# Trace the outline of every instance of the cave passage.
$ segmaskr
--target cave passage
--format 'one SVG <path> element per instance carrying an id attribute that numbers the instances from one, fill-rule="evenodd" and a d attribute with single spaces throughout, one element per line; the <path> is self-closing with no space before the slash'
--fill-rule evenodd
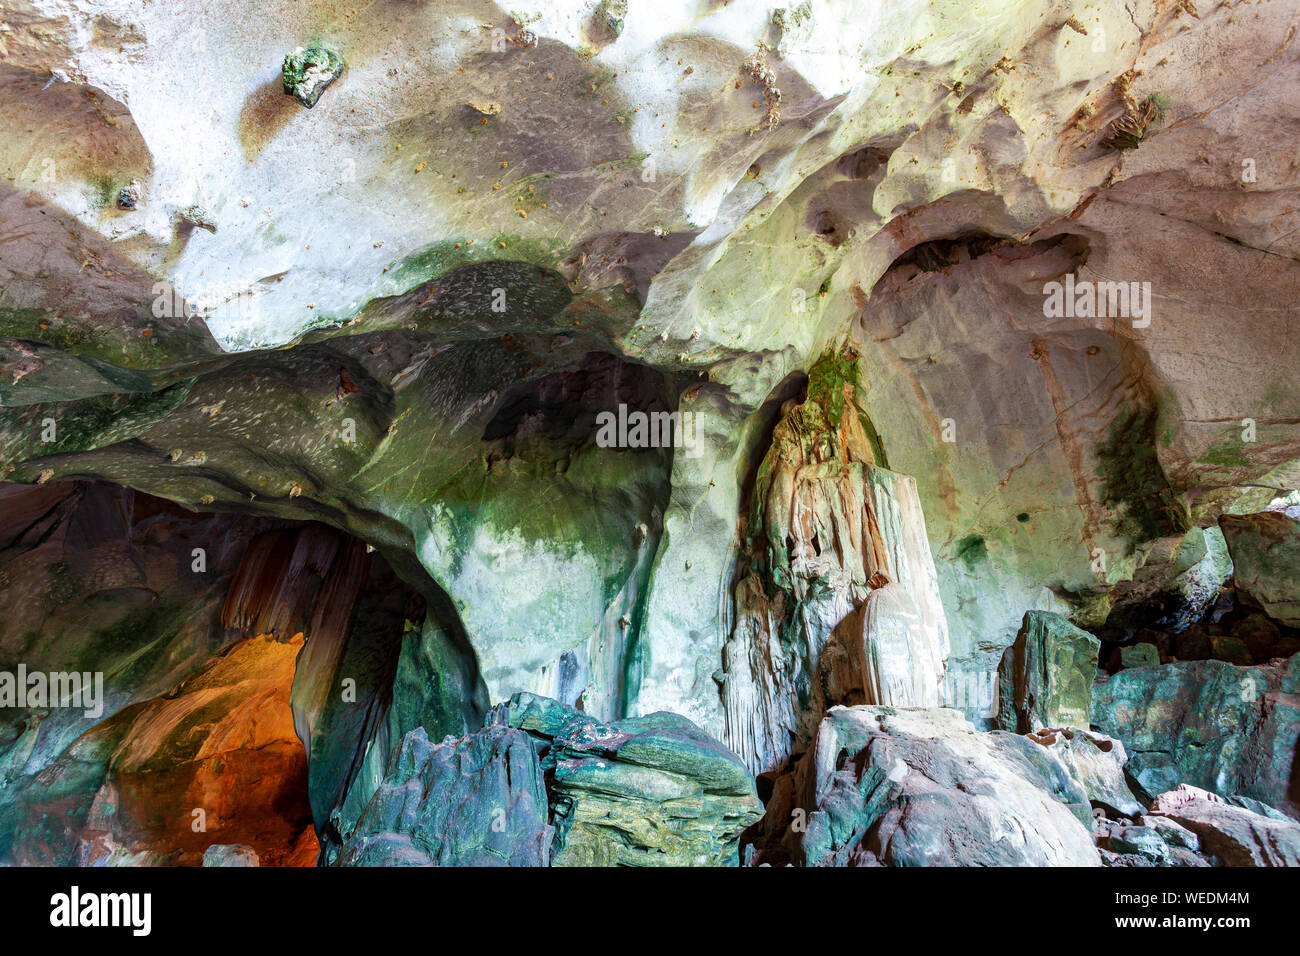
<path id="1" fill-rule="evenodd" d="M 12 691 L 0 715 L 0 862 L 16 864 L 315 865 L 319 851 L 312 803 L 324 814 L 341 791 L 373 714 L 387 709 L 403 635 L 424 622 L 426 600 L 360 539 L 318 523 L 232 513 L 199 513 L 137 491 L 97 481 L 71 479 L 36 485 L 0 484 L 0 694 Z M 340 653 L 349 649 L 367 665 L 340 674 Z M 309 776 L 309 748 L 323 759 Z M 349 719 L 349 710 L 371 715 L 370 721 Z"/>

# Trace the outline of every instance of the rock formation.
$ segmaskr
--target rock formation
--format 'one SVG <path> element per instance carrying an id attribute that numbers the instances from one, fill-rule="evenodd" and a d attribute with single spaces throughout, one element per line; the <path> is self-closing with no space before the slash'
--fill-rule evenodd
<path id="1" fill-rule="evenodd" d="M 816 740 L 789 789 L 770 800 L 766 822 L 780 829 L 761 836 L 771 844 L 759 853 L 760 862 L 796 862 L 805 865 L 967 865 L 1094 866 L 1100 864 L 1089 829 L 1092 817 L 1085 788 L 1052 752 L 1026 737 L 1000 732 L 982 734 L 951 709 L 896 710 L 886 707 L 833 708 L 822 722 Z"/>
<path id="2" fill-rule="evenodd" d="M 998 672 L 998 728 L 1020 733 L 1031 733 L 1044 728 L 1063 726 L 1087 727 L 1090 723 L 1090 707 L 1099 643 L 1096 638 L 1055 614 L 1031 611 L 1027 614 L 1015 641 L 1004 653 Z"/>
<path id="3" fill-rule="evenodd" d="M 422 726 L 409 733 L 394 752 L 382 783 L 353 827 L 347 830 L 338 865 L 378 865 L 735 866 L 740 833 L 762 814 L 753 783 L 739 760 L 682 717 L 658 713 L 605 725 L 545 698 L 520 694 L 492 711 L 484 728 L 465 737 L 431 745 Z"/>
<path id="4" fill-rule="evenodd" d="M 1178 865 L 1290 862 L 1281 816 L 1300 820 L 1300 400 L 1297 35 L 1295 2 L 854 0 L 640 4 L 617 0 L 391 3 L 355 10 L 291 0 L 183 5 L 173 0 L 7 0 L 0 24 L 0 758 L 0 863 L 291 864 L 964 863 Z"/>
<path id="5" fill-rule="evenodd" d="M 770 769 L 808 741 L 821 714 L 835 703 L 867 703 L 906 707 L 938 706 L 949 647 L 948 631 L 914 480 L 877 466 L 843 357 L 829 355 L 815 366 L 804 402 L 787 401 L 755 478 L 747 527 L 748 567 L 735 589 L 736 624 L 724 651 L 722 680 L 728 742 L 755 772 Z"/>

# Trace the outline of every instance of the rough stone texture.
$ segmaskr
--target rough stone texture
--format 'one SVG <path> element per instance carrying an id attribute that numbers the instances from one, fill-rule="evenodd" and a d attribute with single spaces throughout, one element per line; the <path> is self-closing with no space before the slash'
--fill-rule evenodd
<path id="1" fill-rule="evenodd" d="M 342 59 L 333 51 L 319 47 L 304 48 L 300 47 L 285 57 L 282 69 L 282 81 L 285 94 L 290 95 L 308 109 L 314 107 L 325 89 L 342 74 L 344 67 Z"/>
<path id="2" fill-rule="evenodd" d="M 446 633 L 466 632 L 492 700 L 528 689 L 583 703 L 603 720 L 669 708 L 722 737 L 728 717 L 714 681 L 731 628 L 732 562 L 748 477 L 764 453 L 772 409 L 828 348 L 853 350 L 851 377 L 893 472 L 915 476 L 951 634 L 950 681 L 970 716 L 989 717 L 992 673 L 1028 607 L 1090 616 L 1147 561 L 1143 547 L 1211 524 L 1246 495 L 1295 488 L 1297 343 L 1286 327 L 1298 286 L 1290 154 L 1296 138 L 1294 10 L 1279 3 L 1189 11 L 1163 0 L 1104 10 L 1068 0 L 1008 0 L 977 9 L 959 0 L 816 4 L 805 10 L 764 3 L 602 12 L 588 0 L 526 1 L 507 12 L 438 4 L 391 4 L 365 18 L 274 0 L 258 12 L 215 1 L 199 21 L 170 4 L 112 0 L 9 3 L 3 44 L 0 215 L 10 236 L 0 274 L 0 438 L 12 480 L 93 473 L 180 501 L 324 520 L 415 556 L 451 598 Z M 660 376 L 667 406 L 702 413 L 702 451 L 594 453 L 569 387 L 591 351 L 615 355 Z M 1136 328 L 1130 315 L 1044 315 L 1045 281 L 1150 281 L 1157 314 Z M 349 66 L 310 111 L 282 93 L 284 54 L 308 43 L 337 51 Z M 1102 147 L 1111 123 L 1157 92 L 1168 102 L 1133 150 Z M 51 448 L 32 437 L 50 411 L 78 426 Z M 176 54 L 201 38 L 203 70 L 176 69 Z M 135 209 L 119 209 L 114 198 L 134 181 L 142 186 Z M 335 440 L 347 418 L 356 423 L 356 442 Z M 1241 441 L 1242 419 L 1258 422 L 1256 441 Z M 1221 320 L 1224 302 L 1235 309 L 1230 341 Z"/>
<path id="3" fill-rule="evenodd" d="M 547 698 L 521 694 L 494 708 L 481 731 L 433 745 L 421 727 L 404 736 L 359 817 L 349 821 L 336 813 L 334 822 L 342 839 L 341 850 L 322 854 L 333 865 L 692 866 L 735 866 L 739 835 L 762 814 L 753 783 L 738 758 L 681 716 L 660 713 L 606 725 Z"/>
<path id="4" fill-rule="evenodd" d="M 768 771 L 805 746 L 826 707 L 842 703 L 869 703 L 902 706 L 938 706 L 949 643 L 947 627 L 914 480 L 877 466 L 866 422 L 854 403 L 855 387 L 844 378 L 844 361 L 828 355 L 815 367 L 804 402 L 787 401 L 754 482 L 744 564 L 737 574 L 735 627 L 724 651 L 722 680 L 728 742 L 754 772 Z"/>
<path id="5" fill-rule="evenodd" d="M 6 814 L 21 830 L 12 845 L 15 862 L 90 865 L 200 865 L 215 838 L 254 846 L 265 864 L 311 866 L 319 852 L 306 799 L 307 758 L 294 732 L 288 698 L 294 660 L 303 643 L 301 635 L 285 644 L 265 636 L 237 642 L 167 694 L 124 708 L 83 735 L 23 789 L 19 812 Z"/>
<path id="6" fill-rule="evenodd" d="M 1225 515 L 1220 518 L 1220 524 L 1234 562 L 1236 588 L 1243 599 L 1261 608 L 1273 619 L 1291 627 L 1300 627 L 1300 520 L 1278 511 L 1247 515 Z"/>
<path id="7" fill-rule="evenodd" d="M 1253 513 L 1300 485 L 1300 342 L 1290 328 L 1300 285 L 1294 145 L 1300 137 L 1294 3 L 1086 5 L 1080 0 L 922 0 L 666 5 L 524 0 L 511 7 L 393 2 L 357 12 L 331 3 L 210 1 L 201 12 L 163 0 L 10 0 L 0 41 L 0 476 L 40 489 L 68 476 L 98 477 L 194 507 L 325 523 L 378 547 L 406 579 L 426 582 L 431 616 L 409 640 L 400 700 L 369 699 L 363 720 L 330 704 L 331 683 L 365 654 L 361 644 L 320 646 L 297 689 L 295 721 L 324 775 L 311 794 L 315 816 L 357 813 L 378 786 L 390 749 L 428 712 L 437 732 L 475 727 L 485 705 L 524 690 L 548 695 L 603 722 L 671 710 L 766 770 L 809 738 L 826 702 L 889 695 L 947 656 L 942 696 L 982 723 L 996 715 L 992 676 L 1029 608 L 1096 625 L 1150 597 L 1173 595 L 1156 613 L 1181 628 L 1221 572 L 1208 533 L 1222 514 Z M 777 606 L 780 562 L 752 571 L 753 493 L 784 403 L 828 383 L 823 357 L 834 359 L 826 411 L 852 403 L 872 458 L 845 444 L 815 464 L 898 479 L 891 494 L 933 572 L 948 631 L 942 654 L 932 607 L 916 605 L 923 641 L 899 592 L 853 584 L 858 538 L 834 554 L 847 582 L 833 598 Z M 594 440 L 596 415 L 622 405 L 699 414 L 697 447 L 604 449 Z M 1149 282 L 1149 315 L 1048 308 L 1046 283 Z M 349 65 L 309 111 L 284 94 L 284 53 L 307 45 L 334 50 Z M 809 504 L 849 492 L 845 516 L 877 492 L 826 475 Z M 411 688 L 432 671 L 450 676 L 428 699 Z M 1267 745 L 1261 773 L 1274 780 L 1283 751 Z"/>
<path id="8" fill-rule="evenodd" d="M 1097 842 L 1103 864 L 1111 866 L 1144 867 L 1158 866 L 1205 867 L 1216 865 L 1216 861 L 1199 853 L 1199 841 L 1197 836 L 1168 817 L 1142 816 L 1139 824 L 1101 821 L 1097 833 Z"/>
<path id="9" fill-rule="evenodd" d="M 1145 800 L 1185 783 L 1226 796 L 1238 795 L 1257 799 L 1295 816 L 1300 815 L 1300 792 L 1297 788 L 1296 762 L 1300 731 L 1300 655 L 1273 665 L 1242 667 L 1219 661 L 1180 662 L 1122 671 L 1094 686 L 1093 725 L 1104 734 L 1122 740 L 1129 753 L 1128 774 Z"/>
<path id="10" fill-rule="evenodd" d="M 1047 748 L 1060 759 L 1082 786 L 1089 802 L 1118 813 L 1132 816 L 1142 813 L 1143 806 L 1134 795 L 1125 779 L 1124 772 L 1128 757 L 1122 742 L 1081 728 L 1067 727 L 1046 729 L 1027 735 L 1035 742 Z"/>
<path id="11" fill-rule="evenodd" d="M 1203 617 L 1219 596 L 1221 587 L 1233 572 L 1232 564 L 1223 535 L 1218 527 L 1194 527 L 1182 534 L 1158 538 L 1139 544 L 1134 553 L 1135 569 L 1131 580 L 1118 582 L 1109 592 L 1110 610 L 1100 632 L 1115 640 L 1127 638 L 1138 628 L 1145 627 L 1180 632 Z"/>
<path id="12" fill-rule="evenodd" d="M 1173 791 L 1161 794 L 1153 801 L 1148 817 L 1165 816 L 1198 835 L 1201 851 L 1214 858 L 1221 865 L 1233 867 L 1254 866 L 1300 866 L 1300 823 L 1270 818 L 1230 804 L 1214 794 L 1188 785 L 1181 785 Z"/>
<path id="13" fill-rule="evenodd" d="M 431 744 L 423 728 L 417 728 L 404 736 L 390 761 L 385 776 L 343 844 L 334 865 L 546 866 L 550 857 L 552 829 L 548 823 L 547 796 L 541 768 L 531 737 L 509 727 L 489 726 L 476 733 Z"/>
<path id="14" fill-rule="evenodd" d="M 260 863 L 258 853 L 251 847 L 238 844 L 214 844 L 204 851 L 202 866 L 207 867 L 258 867 Z"/>
<path id="15" fill-rule="evenodd" d="M 1028 733 L 1050 727 L 1071 726 L 1087 727 L 1090 723 L 1090 704 L 1100 642 L 1090 634 L 1072 625 L 1060 615 L 1030 610 L 1026 615 L 1015 641 L 1004 653 L 998 672 L 998 728 L 1019 733 Z"/>
<path id="16" fill-rule="evenodd" d="M 1121 669 L 1140 667 L 1156 666 L 1160 664 L 1160 653 L 1154 644 L 1146 643 L 1139 643 L 1127 647 L 1121 648 L 1119 652 Z M 1248 659 L 1245 663 L 1251 663 Z"/>
<path id="17" fill-rule="evenodd" d="M 605 725 L 547 699 L 520 694 L 497 710 L 494 718 L 522 728 L 544 742 L 556 837 L 552 863 L 557 866 L 735 866 L 739 835 L 763 813 L 751 778 L 738 757 L 680 715 L 658 713 Z"/>
<path id="18" fill-rule="evenodd" d="M 1001 732 L 981 733 L 952 709 L 897 710 L 886 707 L 833 707 L 820 726 L 813 750 L 804 758 L 795 780 L 769 802 L 764 830 L 755 835 L 758 862 L 792 861 L 807 865 L 972 865 L 1099 866 L 1090 830 L 1091 814 L 1084 788 L 1055 754 L 1026 737 Z"/>

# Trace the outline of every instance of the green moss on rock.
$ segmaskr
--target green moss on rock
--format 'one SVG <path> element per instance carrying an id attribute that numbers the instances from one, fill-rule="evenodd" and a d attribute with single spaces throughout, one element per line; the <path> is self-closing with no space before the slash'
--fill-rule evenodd
<path id="1" fill-rule="evenodd" d="M 1116 532 L 1137 543 L 1186 532 L 1192 526 L 1185 502 L 1175 493 L 1166 476 L 1156 451 L 1158 413 L 1153 407 L 1128 410 L 1112 421 L 1108 439 L 1097 447 L 1098 474 L 1104 481 L 1103 501 L 1116 512 Z"/>
<path id="2" fill-rule="evenodd" d="M 282 84 L 284 93 L 292 96 L 306 108 L 313 108 L 324 90 L 344 71 L 343 59 L 336 53 L 319 45 L 307 48 L 298 48 L 285 57 L 282 69 Z"/>

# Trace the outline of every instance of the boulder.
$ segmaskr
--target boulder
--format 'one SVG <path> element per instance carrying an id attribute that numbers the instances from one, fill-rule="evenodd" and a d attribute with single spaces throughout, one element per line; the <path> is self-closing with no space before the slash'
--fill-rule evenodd
<path id="1" fill-rule="evenodd" d="M 406 734 L 390 759 L 385 776 L 352 831 L 343 833 L 343 845 L 334 865 L 546 866 L 549 861 L 553 831 L 548 822 L 548 801 L 541 767 L 531 736 L 509 727 L 489 726 L 476 733 L 432 744 L 422 726 Z"/>
<path id="2" fill-rule="evenodd" d="M 1220 522 L 1235 569 L 1235 579 L 1238 595 L 1251 605 L 1259 607 L 1270 617 L 1287 626 L 1300 627 L 1300 521 L 1281 511 L 1244 515 L 1222 515 Z"/>
<path id="3" fill-rule="evenodd" d="M 1135 629 L 1154 628 L 1180 632 L 1204 616 L 1219 598 L 1221 587 L 1232 571 L 1232 564 L 1220 529 L 1193 527 L 1184 532 L 1138 544 L 1134 558 L 1139 564 L 1130 580 L 1119 581 L 1111 592 L 1112 610 L 1104 628 L 1110 640 L 1127 639 Z"/>
<path id="4" fill-rule="evenodd" d="M 1200 848 L 1199 839 L 1194 832 L 1181 825 L 1170 817 L 1158 815 L 1148 815 L 1144 814 L 1137 819 L 1139 825 L 1159 831 L 1168 845 L 1196 851 Z"/>
<path id="5" fill-rule="evenodd" d="M 998 731 L 981 733 L 955 709 L 903 709 L 877 706 L 833 707 L 820 725 L 812 751 L 801 762 L 790 787 L 773 795 L 764 825 L 756 835 L 756 862 L 792 862 L 815 866 L 868 865 L 914 866 L 1025 865 L 1098 866 L 1099 862 L 1090 831 L 1091 815 L 1084 788 L 1057 754 L 1025 737 Z"/>
<path id="6" fill-rule="evenodd" d="M 1094 636 L 1071 624 L 1062 616 L 1050 612 L 1028 611 L 1014 643 L 1004 653 L 998 672 L 998 729 L 1026 733 L 1046 727 L 1088 726 L 1092 683 L 1096 675 L 1100 642 Z"/>
<path id="7" fill-rule="evenodd" d="M 1148 800 L 1185 782 L 1224 795 L 1240 795 L 1260 800 L 1295 815 L 1300 804 L 1296 771 L 1297 742 L 1300 738 L 1300 706 L 1295 698 L 1300 685 L 1299 655 L 1284 663 L 1243 667 L 1216 660 L 1177 662 L 1158 666 L 1124 670 L 1095 685 L 1093 697 L 1093 726 L 1100 732 L 1123 741 L 1129 755 L 1127 771 L 1141 798 Z"/>
<path id="8" fill-rule="evenodd" d="M 240 844 L 215 844 L 208 847 L 202 857 L 202 867 L 260 867 L 259 857 L 255 849 L 249 846 Z"/>
<path id="9" fill-rule="evenodd" d="M 1184 845 L 1185 837 L 1165 828 L 1145 824 L 1111 823 L 1107 821 L 1097 834 L 1098 851 L 1104 865 L 1115 867 L 1208 867 L 1212 865 L 1211 860 Z M 1182 830 L 1193 841 L 1197 841 L 1195 834 Z M 1178 826 L 1171 821 L 1166 821 L 1173 826 Z"/>
<path id="10" fill-rule="evenodd" d="M 1162 816 L 1174 821 L 1197 835 L 1203 852 L 1212 857 L 1221 865 L 1236 867 L 1300 866 L 1300 823 L 1271 818 L 1231 804 L 1214 794 L 1185 784 L 1155 798 L 1149 813 L 1152 818 Z"/>
<path id="11" fill-rule="evenodd" d="M 1139 643 L 1131 646 L 1120 648 L 1120 669 L 1153 666 L 1160 664 L 1159 651 L 1154 644 L 1146 643 Z"/>
<path id="12" fill-rule="evenodd" d="M 1032 740 L 1045 747 L 1061 760 L 1082 787 L 1089 802 L 1128 816 L 1140 814 L 1144 808 L 1132 792 L 1124 776 L 1124 768 L 1128 758 L 1122 742 L 1085 729 L 1067 727 L 1047 729 L 1027 736 Z"/>
<path id="13" fill-rule="evenodd" d="M 552 796 L 552 819 L 557 831 L 552 865 L 600 866 L 617 865 L 720 866 L 738 864 L 737 846 L 741 833 L 762 815 L 753 780 L 739 758 L 682 716 L 663 712 L 604 724 L 551 700 L 522 693 L 497 708 L 492 719 L 526 730 L 540 745 Z"/>
<path id="14" fill-rule="evenodd" d="M 605 724 L 547 698 L 522 693 L 493 709 L 481 731 L 431 744 L 422 726 L 406 734 L 354 828 L 342 831 L 343 847 L 336 865 L 736 865 L 739 834 L 762 815 L 754 784 L 740 760 L 682 716 L 662 713 Z"/>

